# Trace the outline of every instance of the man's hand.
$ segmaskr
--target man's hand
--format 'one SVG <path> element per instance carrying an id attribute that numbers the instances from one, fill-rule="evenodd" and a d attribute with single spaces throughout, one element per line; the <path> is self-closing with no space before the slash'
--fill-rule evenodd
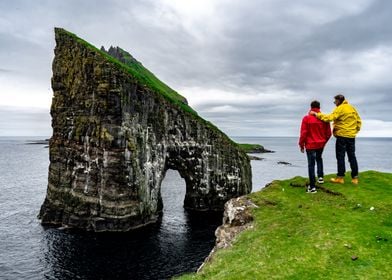
<path id="1" fill-rule="evenodd" d="M 304 149 L 305 148 L 301 147 L 300 148 L 301 153 L 304 153 Z"/>

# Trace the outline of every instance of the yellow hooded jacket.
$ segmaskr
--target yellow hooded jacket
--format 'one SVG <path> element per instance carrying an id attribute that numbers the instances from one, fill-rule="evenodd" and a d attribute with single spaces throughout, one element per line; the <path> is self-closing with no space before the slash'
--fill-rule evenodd
<path id="1" fill-rule="evenodd" d="M 323 121 L 328 122 L 333 122 L 333 134 L 336 138 L 336 136 L 351 138 L 355 138 L 356 135 L 360 130 L 362 122 L 360 117 L 358 113 L 354 107 L 347 102 L 345 99 L 340 105 L 336 107 L 332 113 L 330 114 L 317 113 L 316 117 Z"/>

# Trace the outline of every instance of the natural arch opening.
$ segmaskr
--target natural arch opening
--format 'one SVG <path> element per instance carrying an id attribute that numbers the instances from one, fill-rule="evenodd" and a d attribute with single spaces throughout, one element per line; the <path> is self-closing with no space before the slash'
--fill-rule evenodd
<path id="1" fill-rule="evenodd" d="M 215 230 L 222 222 L 222 217 L 221 213 L 201 212 L 191 211 L 184 206 L 187 189 L 187 185 L 186 178 L 181 177 L 179 170 L 168 168 L 166 171 L 160 186 L 160 190 L 162 206 L 162 215 L 156 237 L 156 245 L 159 247 L 160 261 L 164 261 L 168 266 L 182 267 L 183 271 L 195 271 L 211 250 L 215 243 Z"/>
<path id="2" fill-rule="evenodd" d="M 223 211 L 197 211 L 186 207 L 187 184 L 186 179 L 181 176 L 180 171 L 170 168 L 166 170 L 165 175 L 161 183 L 160 192 L 161 214 L 160 232 L 165 234 L 160 234 L 160 242 L 167 239 L 176 240 L 176 246 L 181 247 L 182 242 L 193 240 L 205 239 L 207 243 L 215 240 L 214 235 L 215 229 L 222 223 Z"/>
<path id="3" fill-rule="evenodd" d="M 184 223 L 186 219 L 184 205 L 184 200 L 186 192 L 186 184 L 185 180 L 181 177 L 179 171 L 172 169 L 168 169 L 162 182 L 160 187 L 163 219 L 163 223 L 168 223 L 172 224 L 174 220 L 176 224 L 177 223 Z"/>

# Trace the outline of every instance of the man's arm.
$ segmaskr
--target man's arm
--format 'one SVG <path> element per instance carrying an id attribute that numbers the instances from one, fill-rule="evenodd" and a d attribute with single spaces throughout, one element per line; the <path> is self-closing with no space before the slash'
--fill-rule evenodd
<path id="1" fill-rule="evenodd" d="M 337 108 L 335 108 L 333 112 L 329 114 L 325 114 L 320 112 L 319 113 L 312 111 L 311 110 L 310 114 L 315 116 L 319 119 L 325 122 L 330 122 L 334 121 L 339 117 L 340 113 L 339 108 L 338 110 L 338 106 Z"/>
<path id="2" fill-rule="evenodd" d="M 358 133 L 360 131 L 362 123 L 361 119 L 357 111 L 355 110 L 357 109 L 354 109 L 356 114 L 357 123 L 357 127 L 356 128 Z"/>
<path id="3" fill-rule="evenodd" d="M 308 133 L 308 128 L 306 120 L 306 118 L 305 116 L 302 120 L 300 131 L 300 135 L 299 144 L 301 152 L 304 152 L 306 138 Z"/>
<path id="4" fill-rule="evenodd" d="M 327 142 L 330 138 L 332 134 L 331 131 L 330 123 L 328 122 L 326 122 L 324 123 L 325 127 L 325 132 L 326 140 Z"/>

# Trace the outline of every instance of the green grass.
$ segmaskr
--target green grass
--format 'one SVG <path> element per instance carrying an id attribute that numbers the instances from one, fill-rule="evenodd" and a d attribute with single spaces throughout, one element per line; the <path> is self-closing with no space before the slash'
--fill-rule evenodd
<path id="1" fill-rule="evenodd" d="M 369 171 L 360 174 L 360 185 L 351 185 L 348 174 L 344 185 L 335 185 L 327 182 L 331 176 L 326 177 L 325 188 L 341 194 L 336 196 L 320 190 L 315 194 L 306 194 L 304 187 L 292 187 L 290 183 L 305 185 L 306 179 L 299 177 L 282 181 L 274 181 L 267 189 L 248 195 L 259 208 L 254 210 L 254 228 L 241 233 L 231 248 L 218 251 L 211 263 L 207 264 L 201 273 L 184 275 L 178 279 L 346 279 L 392 279 L 392 267 L 390 263 L 392 259 L 392 174 Z M 357 256 L 358 260 L 352 260 L 352 256 Z"/>
<path id="2" fill-rule="evenodd" d="M 242 144 L 238 144 L 241 149 L 247 153 L 251 153 L 255 151 L 256 150 L 264 150 L 264 147 L 262 145 L 258 144 L 244 144 L 240 143 Z"/>
<path id="3" fill-rule="evenodd" d="M 128 72 L 135 76 L 143 83 L 148 84 L 152 88 L 166 97 L 172 102 L 178 105 L 185 110 L 193 112 L 191 113 L 196 113 L 191 107 L 186 104 L 186 99 L 181 95 L 172 89 L 164 83 L 158 79 L 155 75 L 146 68 L 138 61 L 134 58 L 127 52 L 120 48 L 119 49 L 123 56 L 125 63 L 120 62 L 121 66 L 127 68 Z"/>

